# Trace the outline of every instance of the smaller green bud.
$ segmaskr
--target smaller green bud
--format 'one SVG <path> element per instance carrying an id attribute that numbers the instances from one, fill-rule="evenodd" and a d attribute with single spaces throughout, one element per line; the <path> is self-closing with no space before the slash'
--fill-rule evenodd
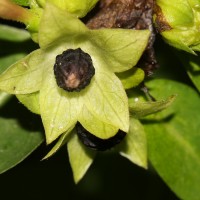
<path id="1" fill-rule="evenodd" d="M 57 6 L 58 7 L 63 10 L 65 10 L 71 13 L 76 15 L 78 17 L 84 17 L 95 5 L 98 1 L 98 0 L 65 0 L 51 0 L 47 1 L 50 2 Z M 42 7 L 45 7 L 46 0 L 36 0 L 38 4 Z"/>
<path id="2" fill-rule="evenodd" d="M 168 44 L 182 50 L 184 50 L 190 53 L 195 54 L 194 50 L 195 51 L 200 51 L 200 0 L 178 0 L 174 1 L 170 0 L 169 1 L 161 0 L 157 0 L 157 4 L 155 8 L 155 14 L 154 18 L 156 27 L 159 33 L 161 34 Z"/>

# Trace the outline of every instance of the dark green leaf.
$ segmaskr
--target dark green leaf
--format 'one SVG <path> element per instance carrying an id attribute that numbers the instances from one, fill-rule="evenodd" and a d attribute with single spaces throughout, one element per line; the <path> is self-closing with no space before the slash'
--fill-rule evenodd
<path id="1" fill-rule="evenodd" d="M 149 158 L 155 169 L 168 185 L 181 199 L 188 200 L 199 200 L 200 192 L 199 188 L 200 178 L 200 117 L 199 113 L 200 109 L 200 97 L 192 88 L 180 83 L 168 80 L 156 80 L 150 82 L 148 85 L 152 94 L 157 98 L 162 98 L 174 94 L 178 95 L 176 100 L 168 109 L 156 114 L 150 119 L 146 119 L 145 129 L 148 137 L 148 142 Z"/>
<path id="2" fill-rule="evenodd" d="M 0 167 L 0 173 L 2 173 L 18 164 L 28 156 L 32 152 L 42 143 L 44 139 L 41 132 L 38 127 L 38 119 L 32 115 L 30 115 L 28 111 L 24 109 L 22 105 L 12 99 L 11 102 L 9 102 L 4 106 L 0 109 Z"/>
<path id="3" fill-rule="evenodd" d="M 180 57 L 180 61 L 182 62 L 184 67 L 185 67 L 190 78 L 198 90 L 200 91 L 200 57 L 198 56 L 196 56 L 188 54 L 182 52 L 178 52 L 178 56 Z"/>

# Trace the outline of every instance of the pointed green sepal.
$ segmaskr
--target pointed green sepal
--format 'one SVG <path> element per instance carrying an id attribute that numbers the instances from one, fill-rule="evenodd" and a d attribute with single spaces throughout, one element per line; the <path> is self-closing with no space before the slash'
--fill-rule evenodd
<path id="1" fill-rule="evenodd" d="M 70 137 L 70 133 L 71 133 L 74 127 L 72 126 L 71 128 L 61 135 L 57 142 L 56 143 L 53 147 L 48 153 L 42 160 L 47 159 L 53 155 L 65 144 L 66 144 Z"/>
<path id="2" fill-rule="evenodd" d="M 147 146 L 146 135 L 144 131 L 144 129 L 142 125 L 138 120 L 131 117 L 130 120 L 130 127 L 129 132 L 126 136 L 124 140 L 121 144 L 120 144 L 118 149 L 120 154 L 128 159 L 135 164 L 146 169 L 147 167 Z"/>
<path id="3" fill-rule="evenodd" d="M 6 71 L 0 75 L 0 90 L 13 94 L 24 94 L 36 92 L 40 90 L 42 82 L 43 76 L 43 66 L 44 64 L 40 61 L 44 59 L 44 54 L 42 50 L 36 50 L 27 56 L 16 63 L 12 65 Z"/>
<path id="4" fill-rule="evenodd" d="M 26 94 L 22 94 L 16 95 L 16 96 L 21 103 L 25 106 L 32 112 L 36 114 L 40 114 L 39 96 L 39 92 L 35 92 L 35 93 Z"/>
<path id="5" fill-rule="evenodd" d="M 66 42 L 74 41 L 78 38 L 80 38 L 84 37 L 85 32 L 88 30 L 86 26 L 78 19 L 71 14 L 60 9 L 54 5 L 49 3 L 47 3 L 41 20 L 39 32 L 39 44 L 41 48 L 44 48 L 56 41 L 57 44 L 61 39 L 61 41 Z"/>
<path id="6" fill-rule="evenodd" d="M 137 118 L 137 119 L 142 118 L 146 116 L 163 110 L 170 106 L 174 101 L 176 99 L 176 95 L 173 95 L 164 100 L 152 101 L 141 101 L 137 98 L 136 97 L 134 102 L 133 98 L 130 102 L 129 100 L 129 110 L 132 117 Z"/>
<path id="7" fill-rule="evenodd" d="M 73 175 L 75 183 L 78 183 L 83 177 L 92 163 L 95 156 L 95 152 L 87 148 L 82 144 L 78 138 L 78 137 L 75 132 L 74 132 L 71 139 L 69 141 L 67 145 L 67 146 L 69 157 L 70 164 L 73 172 Z"/>
<path id="8" fill-rule="evenodd" d="M 149 30 L 140 30 L 120 29 L 102 29 L 98 30 L 91 30 L 90 33 L 90 39 L 94 46 L 98 47 L 97 52 L 104 60 L 104 62 L 108 63 L 110 69 L 114 72 L 120 72 L 125 71 L 131 68 L 136 65 L 144 51 L 148 43 L 150 33 Z"/>

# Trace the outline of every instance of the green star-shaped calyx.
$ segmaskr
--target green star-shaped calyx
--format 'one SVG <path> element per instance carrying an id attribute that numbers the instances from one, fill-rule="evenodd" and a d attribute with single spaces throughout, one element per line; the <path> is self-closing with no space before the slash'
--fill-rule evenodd
<path id="1" fill-rule="evenodd" d="M 13 65 L 0 76 L 0 89 L 9 93 L 14 94 L 33 112 L 40 114 L 44 125 L 47 143 L 51 143 L 62 134 L 71 129 L 79 121 L 83 126 L 86 129 L 96 136 L 105 139 L 115 135 L 119 129 L 128 132 L 129 128 L 129 117 L 128 102 L 126 94 L 120 79 L 115 74 L 115 72 L 122 72 L 130 69 L 137 63 L 143 52 L 148 42 L 149 34 L 149 30 L 138 31 L 134 30 L 114 29 L 89 30 L 79 19 L 51 4 L 47 2 L 41 21 L 39 31 L 39 44 L 41 48 L 33 52 Z M 55 78 L 53 70 L 56 56 L 68 49 L 76 49 L 78 48 L 90 55 L 95 69 L 95 74 L 90 83 L 87 87 L 79 92 L 68 92 L 58 87 Z"/>

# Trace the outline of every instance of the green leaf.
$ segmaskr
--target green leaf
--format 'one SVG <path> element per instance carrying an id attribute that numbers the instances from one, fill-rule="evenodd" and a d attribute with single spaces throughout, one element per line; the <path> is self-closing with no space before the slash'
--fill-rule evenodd
<path id="1" fill-rule="evenodd" d="M 125 132 L 128 132 L 129 126 L 129 118 L 128 103 L 128 99 L 125 92 L 123 87 L 120 81 L 116 76 L 115 74 L 105 69 L 100 71 L 98 67 L 96 69 L 95 76 L 92 83 L 88 89 L 87 93 L 84 97 L 84 102 L 90 112 L 100 120 L 115 127 L 117 127 Z"/>
<path id="2" fill-rule="evenodd" d="M 29 32 L 26 31 L 22 29 L 15 28 L 10 26 L 4 25 L 0 25 L 0 39 L 3 40 L 15 42 L 20 42 L 30 39 L 30 35 Z"/>
<path id="3" fill-rule="evenodd" d="M 177 53 L 178 57 L 179 55 L 180 60 L 185 68 L 186 68 L 188 74 L 190 78 L 196 87 L 199 91 L 200 93 L 200 57 L 198 56 L 196 56 L 184 53 L 178 52 Z"/>
<path id="4" fill-rule="evenodd" d="M 0 111 L 0 168 L 0 173 L 2 173 L 13 167 L 19 163 L 27 157 L 31 153 L 43 142 L 44 138 L 41 132 L 38 127 L 39 127 L 38 120 L 34 117 L 28 113 L 23 110 L 18 103 L 12 100 L 2 107 Z"/>
<path id="5" fill-rule="evenodd" d="M 91 29 L 89 38 L 90 38 L 94 46 L 98 47 L 98 54 L 102 56 L 102 57 L 106 63 L 109 63 L 109 68 L 114 72 L 120 72 L 125 71 L 131 68 L 136 65 L 140 58 L 148 43 L 149 35 L 150 34 L 148 30 L 141 30 L 119 29 L 100 29 L 98 30 L 92 30 Z"/>
<path id="6" fill-rule="evenodd" d="M 72 130 L 74 127 L 71 127 L 71 128 L 61 135 L 57 142 L 56 143 L 50 151 L 43 159 L 43 160 L 48 158 L 52 156 L 54 154 L 65 144 L 66 144 L 70 136 L 69 134 Z"/>
<path id="7" fill-rule="evenodd" d="M 120 79 L 122 83 L 124 88 L 127 89 L 128 89 L 138 86 L 144 79 L 144 77 L 145 75 L 143 70 L 139 68 L 133 68 L 129 70 L 124 72 L 118 73 L 116 74 Z"/>
<path id="8" fill-rule="evenodd" d="M 145 102 L 138 99 L 140 98 L 135 98 L 135 102 L 133 99 L 130 101 L 129 102 L 129 109 L 131 116 L 132 116 L 139 119 L 143 117 L 160 111 L 167 108 L 168 107 L 172 104 L 175 99 L 175 97 L 177 96 L 173 95 L 164 100 L 155 101 L 151 101 Z"/>
<path id="9" fill-rule="evenodd" d="M 40 114 L 39 96 L 39 92 L 35 92 L 37 93 L 26 94 L 16 95 L 16 96 L 21 103 L 25 106 L 32 112 L 36 114 Z"/>
<path id="10" fill-rule="evenodd" d="M 78 183 L 83 177 L 92 163 L 95 156 L 95 152 L 86 148 L 85 147 L 79 140 L 77 135 L 74 131 L 72 138 L 69 141 L 67 145 L 69 157 L 70 164 L 72 168 L 74 179 L 75 183 Z"/>
<path id="11" fill-rule="evenodd" d="M 130 126 L 129 131 L 125 138 L 122 142 L 119 147 L 119 151 L 121 155 L 125 157 L 135 164 L 144 168 L 147 168 L 147 146 L 146 135 L 144 131 L 144 129 L 142 125 L 138 120 L 131 117 L 130 120 Z"/>
<path id="12" fill-rule="evenodd" d="M 181 199 L 188 200 L 198 200 L 200 195 L 199 185 L 200 179 L 200 136 L 199 132 L 200 128 L 200 117 L 199 113 L 200 107 L 200 97 L 192 88 L 180 83 L 168 80 L 157 80 L 149 82 L 147 86 L 150 88 L 152 94 L 157 98 L 163 98 L 172 94 L 178 93 L 176 101 L 166 110 L 160 113 L 155 114 L 151 120 L 146 120 L 145 128 L 148 138 L 148 144 L 149 158 L 155 169 L 168 185 Z"/>
<path id="13" fill-rule="evenodd" d="M 45 77 L 45 79 L 43 85 L 40 91 L 40 95 L 39 99 L 40 103 L 40 109 L 42 120 L 44 125 L 47 143 L 48 144 L 55 140 L 58 137 L 63 133 L 68 130 L 73 126 L 74 126 L 77 121 L 82 105 L 82 104 L 79 100 L 79 94 L 75 93 L 69 93 L 59 88 L 58 87 L 55 80 L 53 72 L 53 69 L 50 70 L 51 73 L 45 72 L 49 74 Z"/>
<path id="14" fill-rule="evenodd" d="M 39 43 L 41 48 L 47 47 L 55 41 L 58 43 L 59 40 L 66 42 L 70 42 L 72 40 L 80 38 L 84 39 L 84 33 L 88 30 L 86 26 L 78 19 L 72 15 L 65 11 L 61 10 L 57 7 L 52 4 L 48 3 L 47 2 L 43 16 L 41 20 L 39 31 Z"/>
<path id="15" fill-rule="evenodd" d="M 14 63 L 25 56 L 27 53 L 27 52 L 31 51 L 32 47 L 31 43 L 29 43 L 30 35 L 28 32 L 21 29 L 19 29 L 12 27 L 4 25 L 0 25 L 0 47 L 3 47 L 1 48 L 0 49 L 0 74 L 12 64 Z M 23 44 L 23 49 L 19 46 L 22 46 Z"/>
<path id="16" fill-rule="evenodd" d="M 42 51 L 40 50 L 36 50 L 27 56 L 11 66 L 4 72 L 0 75 L 0 89 L 9 93 L 14 94 L 21 94 L 32 93 L 37 91 L 40 89 L 43 77 L 43 67 L 44 63 L 41 63 L 41 59 L 44 59 L 44 55 Z"/>

